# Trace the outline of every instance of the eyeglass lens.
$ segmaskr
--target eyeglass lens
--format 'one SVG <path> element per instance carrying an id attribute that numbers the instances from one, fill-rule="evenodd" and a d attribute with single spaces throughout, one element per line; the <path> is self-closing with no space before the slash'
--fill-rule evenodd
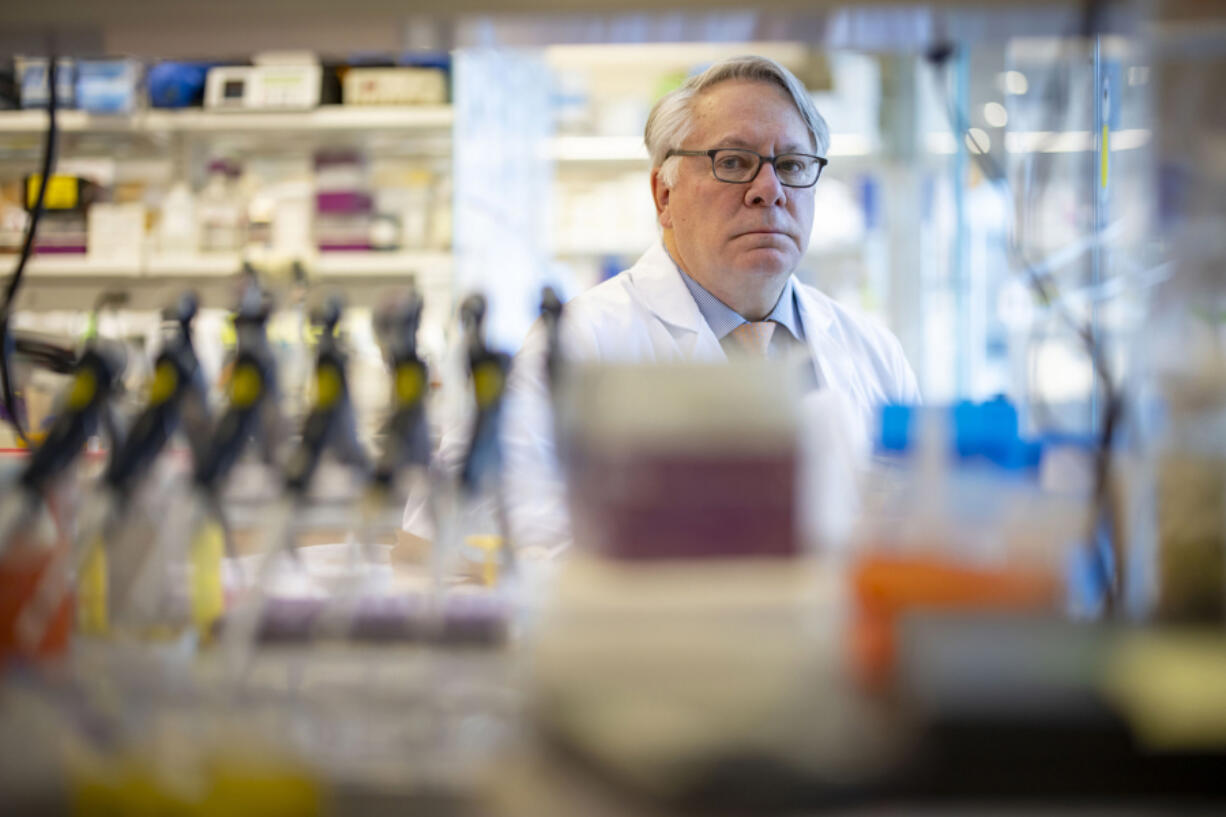
<path id="1" fill-rule="evenodd" d="M 737 149 L 721 149 L 714 152 L 712 159 L 713 171 L 717 179 L 729 182 L 747 182 L 755 177 L 764 158 L 752 151 Z M 784 185 L 807 186 L 815 182 L 820 171 L 820 162 L 813 157 L 802 154 L 781 154 L 773 158 L 776 175 Z"/>

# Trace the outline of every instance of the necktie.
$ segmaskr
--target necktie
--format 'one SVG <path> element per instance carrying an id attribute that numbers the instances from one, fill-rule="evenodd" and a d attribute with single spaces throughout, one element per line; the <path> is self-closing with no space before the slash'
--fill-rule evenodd
<path id="1" fill-rule="evenodd" d="M 767 357 L 771 339 L 777 324 L 773 321 L 768 321 L 747 322 L 740 325 L 729 334 L 741 351 L 748 355 L 761 358 Z"/>

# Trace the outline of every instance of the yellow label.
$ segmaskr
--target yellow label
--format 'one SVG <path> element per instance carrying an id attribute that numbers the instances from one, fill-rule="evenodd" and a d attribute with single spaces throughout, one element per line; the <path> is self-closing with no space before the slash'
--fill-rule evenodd
<path id="1" fill-rule="evenodd" d="M 75 377 L 69 391 L 67 405 L 70 410 L 79 411 L 89 404 L 97 392 L 97 378 L 91 369 L 86 368 L 79 371 Z"/>
<path id="2" fill-rule="evenodd" d="M 492 534 L 474 534 L 468 536 L 465 541 L 467 545 L 483 552 L 482 562 L 481 581 L 484 586 L 494 586 L 498 580 L 498 553 L 503 545 L 503 537 Z"/>
<path id="3" fill-rule="evenodd" d="M 230 386 L 230 399 L 232 404 L 239 408 L 246 408 L 254 404 L 259 398 L 262 391 L 262 378 L 258 370 L 250 364 L 245 364 L 236 368 L 232 375 Z"/>
<path id="4" fill-rule="evenodd" d="M 106 553 L 102 539 L 100 537 L 92 543 L 77 583 L 77 628 L 79 632 L 90 635 L 104 635 L 108 629 L 108 570 Z"/>
<path id="5" fill-rule="evenodd" d="M 1109 128 L 1105 123 L 1102 128 L 1101 149 L 1101 180 L 1100 178 L 1101 187 L 1105 189 L 1108 185 L 1109 167 Z"/>
<path id="6" fill-rule="evenodd" d="M 413 405 L 421 400 L 425 384 L 421 367 L 411 363 L 407 363 L 399 366 L 396 373 L 395 382 L 395 389 L 398 402 L 402 405 Z"/>
<path id="7" fill-rule="evenodd" d="M 223 348 L 227 349 L 233 349 L 237 344 L 237 330 L 234 324 L 233 318 L 231 315 L 222 326 L 220 334 Z"/>
<path id="8" fill-rule="evenodd" d="M 53 175 L 49 180 L 44 197 L 44 209 L 53 210 L 75 209 L 78 205 L 78 181 L 74 176 L 60 175 Z M 28 177 L 27 188 L 27 206 L 30 210 L 36 205 L 38 189 L 41 182 L 41 174 L 33 174 Z"/>
<path id="9" fill-rule="evenodd" d="M 474 391 L 478 407 L 484 409 L 492 405 L 498 398 L 502 391 L 504 378 L 501 369 L 496 363 L 490 361 L 481 364 L 473 372 Z"/>
<path id="10" fill-rule="evenodd" d="M 325 332 L 323 326 L 313 323 L 307 325 L 304 329 L 304 337 L 308 345 L 317 347 Z M 339 337 L 340 331 L 339 323 L 331 328 L 331 333 L 332 337 Z"/>
<path id="11" fill-rule="evenodd" d="M 315 386 L 316 404 L 322 408 L 327 408 L 333 405 L 341 396 L 342 384 L 340 374 L 334 365 L 324 365 L 317 368 Z"/>
<path id="12" fill-rule="evenodd" d="M 178 384 L 178 374 L 174 366 L 167 361 L 163 361 L 156 368 L 151 386 L 150 401 L 152 405 L 160 405 L 166 402 L 174 393 Z"/>
<path id="13" fill-rule="evenodd" d="M 224 589 L 222 579 L 222 563 L 224 552 L 224 533 L 220 524 L 211 520 L 204 523 L 198 530 L 192 541 L 190 558 L 191 562 L 191 598 L 193 622 L 201 639 L 206 641 L 210 636 L 214 625 L 224 612 L 225 604 Z"/>

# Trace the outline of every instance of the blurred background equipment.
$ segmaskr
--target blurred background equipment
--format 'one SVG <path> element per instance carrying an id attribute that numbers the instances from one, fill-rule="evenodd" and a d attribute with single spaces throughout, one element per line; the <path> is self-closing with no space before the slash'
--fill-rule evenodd
<path id="1" fill-rule="evenodd" d="M 101 4 L 29 3 L 7 10 L 0 46 L 0 556 L 0 801 L 16 813 L 559 814 L 721 811 L 792 814 L 818 808 L 1219 810 L 1226 799 L 1226 635 L 1226 150 L 1226 13 L 1199 1 L 889 5 L 841 2 L 571 4 L 466 2 L 447 8 L 366 0 L 223 0 L 194 7 L 123 0 Z M 833 409 L 799 398 L 786 373 L 756 366 L 590 367 L 568 356 L 568 298 L 626 268 L 657 237 L 642 126 L 655 100 L 713 62 L 742 52 L 771 56 L 799 76 L 833 130 L 828 165 L 814 191 L 817 218 L 797 277 L 891 328 L 916 371 L 926 405 L 882 407 L 867 464 L 821 422 Z M 559 554 L 517 537 L 506 507 L 512 459 L 499 430 L 515 410 L 511 356 L 539 317 L 549 349 L 535 381 L 550 392 L 575 542 Z M 399 527 L 406 497 L 418 498 L 435 540 L 408 541 Z"/>

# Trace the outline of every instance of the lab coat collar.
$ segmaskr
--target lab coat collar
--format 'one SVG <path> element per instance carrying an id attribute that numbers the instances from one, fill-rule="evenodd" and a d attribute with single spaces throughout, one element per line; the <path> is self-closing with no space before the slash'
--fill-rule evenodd
<path id="1" fill-rule="evenodd" d="M 829 298 L 813 287 L 801 286 L 793 274 L 793 286 L 796 293 L 799 306 L 801 320 L 807 340 L 812 344 L 813 339 L 819 334 L 824 334 L 835 319 L 835 313 Z"/>
<path id="2" fill-rule="evenodd" d="M 710 331 L 697 304 L 682 279 L 678 269 L 658 238 L 629 271 L 635 287 L 641 293 L 644 304 L 659 318 L 670 325 L 692 332 Z"/>
<path id="3" fill-rule="evenodd" d="M 667 252 L 661 240 L 657 239 L 629 271 L 635 287 L 642 295 L 644 302 L 658 318 L 674 326 L 693 332 L 710 331 L 702 313 L 682 278 L 679 270 Z M 791 283 L 798 296 L 802 325 L 808 338 L 815 332 L 824 332 L 834 319 L 834 312 L 826 297 L 812 288 L 801 286 L 793 274 Z"/>

